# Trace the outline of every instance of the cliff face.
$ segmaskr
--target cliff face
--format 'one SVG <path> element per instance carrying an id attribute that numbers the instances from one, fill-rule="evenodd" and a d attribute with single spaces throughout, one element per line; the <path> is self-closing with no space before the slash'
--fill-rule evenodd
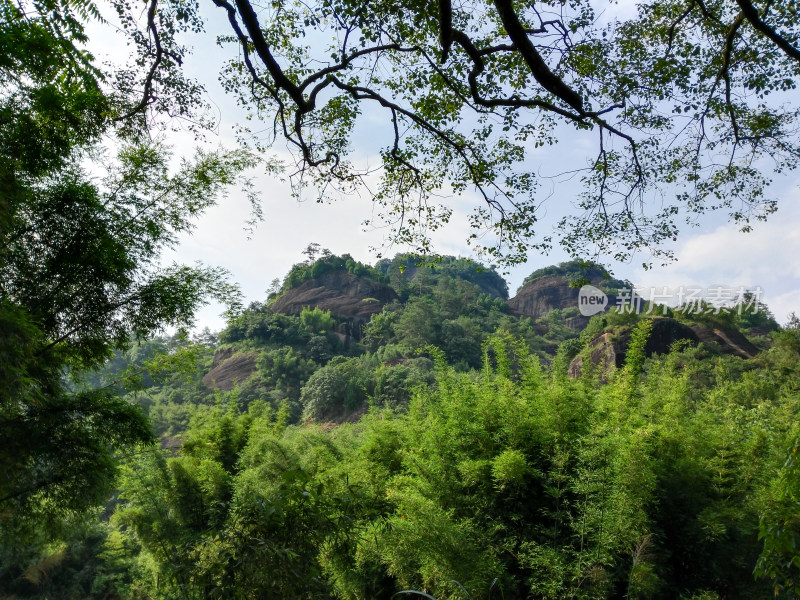
<path id="1" fill-rule="evenodd" d="M 570 287 L 569 283 L 565 277 L 558 275 L 547 275 L 528 282 L 519 291 L 516 296 L 507 301 L 512 314 L 529 317 L 535 320 L 543 316 L 553 309 L 578 308 L 579 288 Z M 590 317 L 577 316 L 567 320 L 567 325 L 574 329 L 582 329 L 588 324 Z M 591 278 L 591 284 L 602 288 L 602 280 L 598 278 Z M 616 304 L 616 297 L 610 295 L 606 309 Z"/>
<path id="2" fill-rule="evenodd" d="M 209 387 L 229 391 L 233 389 L 237 383 L 245 382 L 256 370 L 256 364 L 257 352 L 237 353 L 232 349 L 225 349 L 215 352 L 211 371 L 202 378 L 203 383 Z"/>
<path id="3" fill-rule="evenodd" d="M 713 329 L 699 325 L 693 325 L 691 328 L 702 342 L 712 342 L 719 345 L 723 353 L 732 355 L 747 359 L 753 358 L 760 350 L 746 338 L 740 331 L 733 329 Z"/>
<path id="4" fill-rule="evenodd" d="M 525 284 L 513 298 L 509 299 L 508 304 L 512 313 L 536 319 L 557 308 L 566 308 L 572 306 L 578 306 L 578 289 L 570 288 L 564 277 L 553 275 L 539 278 Z"/>
<path id="5" fill-rule="evenodd" d="M 287 291 L 271 305 L 270 309 L 274 312 L 290 315 L 298 315 L 306 307 L 329 311 L 336 317 L 347 319 L 350 324 L 350 331 L 345 332 L 359 338 L 361 326 L 368 321 L 373 314 L 381 312 L 384 304 L 397 299 L 397 295 L 391 287 L 352 274 L 346 271 L 334 271 L 317 278 L 306 281 L 299 286 Z"/>
<path id="6" fill-rule="evenodd" d="M 746 359 L 753 358 L 759 350 L 738 330 L 727 330 L 713 329 L 699 325 L 688 326 L 670 318 L 655 318 L 653 322 L 653 327 L 645 348 L 645 353 L 648 357 L 654 354 L 666 354 L 670 351 L 674 342 L 678 340 L 686 340 L 693 345 L 703 342 L 717 345 L 722 353 L 736 356 Z M 601 377 L 604 381 L 609 372 L 614 368 L 618 369 L 623 366 L 630 339 L 630 330 L 626 329 L 615 335 L 604 331 L 590 341 L 590 362 L 600 369 Z M 582 372 L 582 360 L 579 355 L 571 363 L 568 370 L 569 377 L 579 378 Z"/>
<path id="7" fill-rule="evenodd" d="M 607 331 L 601 333 L 589 342 L 590 350 L 590 362 L 600 369 L 601 378 L 605 380 L 609 372 L 613 369 L 620 369 L 623 365 L 630 340 L 631 330 L 625 329 L 614 335 Z M 655 354 L 665 354 L 669 352 L 674 342 L 678 340 L 686 340 L 693 345 L 697 344 L 699 340 L 693 329 L 671 318 L 655 318 L 653 322 L 651 333 L 645 346 L 645 355 L 649 357 Z M 572 377 L 579 378 L 583 370 L 582 359 L 578 355 L 569 366 L 568 374 Z"/>
<path id="8" fill-rule="evenodd" d="M 629 335 L 623 338 L 614 336 L 609 332 L 603 332 L 589 342 L 590 349 L 589 360 L 591 365 L 598 368 L 601 380 L 606 381 L 609 373 L 614 369 L 618 369 L 623 366 L 625 353 L 629 339 Z M 567 373 L 569 377 L 577 379 L 582 376 L 584 367 L 582 356 L 576 356 L 569 365 Z"/>

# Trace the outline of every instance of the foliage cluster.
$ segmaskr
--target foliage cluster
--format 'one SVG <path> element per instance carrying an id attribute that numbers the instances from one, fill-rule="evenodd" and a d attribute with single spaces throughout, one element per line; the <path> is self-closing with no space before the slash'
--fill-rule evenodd
<path id="1" fill-rule="evenodd" d="M 342 317 L 333 317 L 329 312 L 305 307 L 298 316 L 273 313 L 268 304 L 255 302 L 230 321 L 227 328 L 219 334 L 216 350 L 230 354 L 255 353 L 257 371 L 236 389 L 238 401 L 244 408 L 257 399 L 277 410 L 286 402 L 293 422 L 305 417 L 345 419 L 351 413 L 365 410 L 369 402 L 379 406 L 405 407 L 413 387 L 430 379 L 430 361 L 419 356 L 419 351 L 428 346 L 442 347 L 451 363 L 463 370 L 480 366 L 482 341 L 499 327 L 525 339 L 536 351 L 554 350 L 559 340 L 578 334 L 566 328 L 553 338 L 543 339 L 531 320 L 508 316 L 506 304 L 497 295 L 487 294 L 469 278 L 483 278 L 480 265 L 461 259 L 442 257 L 443 269 L 410 269 L 390 282 L 403 300 L 388 305 L 367 324 L 360 342 L 340 334 L 345 328 Z M 146 409 L 158 434 L 172 435 L 184 430 L 196 405 L 212 405 L 216 400 L 213 392 L 200 379 L 211 368 L 212 346 L 194 343 L 198 354 L 187 373 L 154 383 L 144 370 L 145 388 L 130 397 Z M 119 354 L 107 366 L 103 381 L 119 380 L 127 370 L 135 369 L 141 358 L 164 342 L 149 341 L 125 355 Z M 341 265 L 347 258 L 328 255 L 310 264 L 312 272 L 319 265 Z M 490 284 L 496 288 L 498 275 L 487 268 Z M 330 396 L 323 395 L 322 390 L 337 390 Z M 397 264 L 411 259 L 398 256 Z"/>
<path id="2" fill-rule="evenodd" d="M 607 270 L 601 265 L 590 261 L 578 260 L 573 260 L 537 269 L 524 279 L 523 285 L 531 281 L 547 276 L 559 276 L 565 278 L 571 286 L 581 286 L 593 280 L 599 280 L 600 287 L 607 293 L 625 289 L 629 290 L 633 287 L 630 282 L 619 280 L 611 277 Z"/>
<path id="3" fill-rule="evenodd" d="M 440 276 L 462 279 L 478 286 L 482 293 L 506 299 L 508 295 L 507 283 L 493 265 L 488 267 L 468 258 L 448 256 L 433 256 L 423 257 L 411 254 L 398 254 L 392 259 L 382 259 L 378 261 L 375 267 L 390 279 L 395 290 L 402 299 L 404 287 L 401 282 L 403 277 L 408 280 L 414 279 L 420 270 L 426 270 L 434 279 Z"/>
<path id="4" fill-rule="evenodd" d="M 435 384 L 417 387 L 406 412 L 375 408 L 357 423 L 335 426 L 287 425 L 288 415 L 256 401 L 243 411 L 232 393 L 194 415 L 179 453 L 148 449 L 127 459 L 111 523 L 95 529 L 93 574 L 74 597 L 157 598 L 386 598 L 403 589 L 418 589 L 439 599 L 488 598 L 502 590 L 504 598 L 682 598 L 768 597 L 776 584 L 793 591 L 794 581 L 772 556 L 790 551 L 788 543 L 772 536 L 758 581 L 753 575 L 764 536 L 783 535 L 768 523 L 784 523 L 795 500 L 794 461 L 783 466 L 785 444 L 796 435 L 798 363 L 796 332 L 788 332 L 752 364 L 690 348 L 646 360 L 643 353 L 649 320 L 636 328 L 626 364 L 606 385 L 566 378 L 558 368 L 544 369 L 523 343 L 504 333 L 490 338 L 482 349 L 484 364 L 480 371 L 460 372 L 447 365 L 445 354 L 435 351 Z M 68 576 L 69 557 L 85 543 L 72 540 L 41 562 L 28 564 L 56 582 Z M 31 593 L 32 581 L 17 579 L 15 592 Z"/>
<path id="5" fill-rule="evenodd" d="M 309 260 L 294 265 L 284 279 L 280 292 L 284 292 L 297 287 L 307 280 L 321 277 L 328 273 L 341 270 L 363 278 L 382 283 L 384 279 L 379 270 L 355 260 L 348 253 L 341 256 L 334 255 L 325 249 L 320 258 L 314 260 L 314 254 L 309 255 Z"/>
<path id="6" fill-rule="evenodd" d="M 135 109 L 138 92 L 131 80 L 108 91 L 112 73 L 98 65 L 83 47 L 87 41 L 84 24 L 99 13 L 93 3 L 47 0 L 20 3 L 4 0 L 0 1 L 0 311 L 0 437 L 3 449 L 0 455 L 0 538 L 23 543 L 26 537 L 52 534 L 82 511 L 95 507 L 113 488 L 114 450 L 151 440 L 151 432 L 142 411 L 107 388 L 72 388 L 64 375 L 101 366 L 115 351 L 169 327 L 191 327 L 195 310 L 211 297 L 237 307 L 238 291 L 218 268 L 162 264 L 163 254 L 255 160 L 245 150 L 198 152 L 177 161 L 144 119 L 145 105 Z M 188 89 L 182 74 L 176 72 L 158 102 L 191 120 L 200 108 L 196 100 L 180 93 Z M 160 40 L 172 63 L 180 62 L 183 50 L 175 45 L 174 36 L 192 26 L 183 20 Z"/>
<path id="7" fill-rule="evenodd" d="M 429 251 L 432 233 L 449 222 L 459 204 L 448 199 L 475 189 L 468 239 L 478 250 L 513 264 L 559 243 L 575 257 L 592 252 L 625 260 L 643 248 L 666 255 L 684 221 L 717 209 L 745 228 L 774 212 L 778 200 L 767 195 L 771 170 L 778 175 L 798 169 L 798 112 L 792 98 L 800 76 L 800 48 L 794 1 L 719 0 L 713 5 L 684 0 L 648 0 L 627 11 L 588 0 L 518 3 L 511 0 L 436 2 L 385 0 L 364 11 L 360 0 L 281 1 L 263 10 L 249 0 L 214 0 L 231 29 L 224 38 L 231 57 L 223 73 L 224 84 L 255 119 L 277 124 L 266 132 L 254 127 L 246 141 L 265 151 L 281 135 L 296 153 L 296 189 L 314 180 L 322 198 L 362 190 L 377 202 L 373 219 L 389 224 L 391 240 Z M 544 169 L 535 148 L 565 145 L 550 171 L 580 178 L 578 198 L 553 230 L 539 222 L 547 207 L 541 189 Z M 367 164 L 356 158 L 373 139 L 379 164 Z M 593 148 L 592 156 L 568 150 L 588 140 Z M 160 5 L 185 6 L 176 0 L 161 0 Z"/>

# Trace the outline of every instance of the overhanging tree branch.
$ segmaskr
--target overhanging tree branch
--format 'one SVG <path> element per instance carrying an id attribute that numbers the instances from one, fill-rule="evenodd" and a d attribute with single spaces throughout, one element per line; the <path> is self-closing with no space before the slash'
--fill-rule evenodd
<path id="1" fill-rule="evenodd" d="M 511 0 L 494 0 L 494 4 L 503 25 L 516 48 L 527 64 L 537 82 L 545 89 L 563 101 L 579 113 L 584 114 L 583 100 L 579 94 L 573 90 L 559 77 L 552 72 L 529 39 L 526 28 L 522 25 L 515 11 Z"/>
<path id="2" fill-rule="evenodd" d="M 736 0 L 736 2 L 741 9 L 742 13 L 752 26 L 768 38 L 789 57 L 800 63 L 800 50 L 794 46 L 784 37 L 779 34 L 775 28 L 771 27 L 761 19 L 756 8 L 747 0 Z"/>

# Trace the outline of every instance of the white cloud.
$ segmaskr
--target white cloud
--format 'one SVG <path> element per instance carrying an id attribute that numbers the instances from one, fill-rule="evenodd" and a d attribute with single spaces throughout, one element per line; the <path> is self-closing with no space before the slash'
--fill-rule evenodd
<path id="1" fill-rule="evenodd" d="M 765 223 L 757 223 L 750 233 L 742 233 L 736 225 L 729 223 L 716 227 L 713 231 L 686 236 L 675 252 L 677 261 L 669 266 L 646 271 L 638 269 L 631 272 L 629 278 L 637 284 L 646 287 L 662 287 L 697 286 L 705 289 L 718 285 L 755 289 L 759 286 L 763 291 L 762 300 L 766 302 L 780 323 L 785 322 L 792 311 L 800 312 L 800 230 L 797 225 L 800 220 L 800 195 L 796 183 L 786 187 L 779 210 Z"/>
<path id="2" fill-rule="evenodd" d="M 224 267 L 231 272 L 233 281 L 239 284 L 247 300 L 264 300 L 269 282 L 276 277 L 282 279 L 293 263 L 303 260 L 302 251 L 310 242 L 315 242 L 337 254 L 348 252 L 361 261 L 374 262 L 368 247 L 380 244 L 380 235 L 373 232 L 363 233 L 360 224 L 369 208 L 363 201 L 355 198 L 329 204 L 316 204 L 312 202 L 298 202 L 291 198 L 288 184 L 275 180 L 262 179 L 264 221 L 257 226 L 250 237 L 244 229 L 249 216 L 250 206 L 239 194 L 233 194 L 210 209 L 198 220 L 196 229 L 189 235 L 183 237 L 178 247 L 165 258 L 184 263 L 199 261 L 209 265 Z M 224 324 L 217 315 L 221 309 L 218 305 L 201 311 L 198 317 L 199 325 L 219 329 Z"/>

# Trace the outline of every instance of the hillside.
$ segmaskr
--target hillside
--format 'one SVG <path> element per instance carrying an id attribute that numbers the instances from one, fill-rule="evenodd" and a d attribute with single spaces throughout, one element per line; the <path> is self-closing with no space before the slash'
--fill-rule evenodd
<path id="1" fill-rule="evenodd" d="M 145 411 L 161 442 L 123 458 L 118 488 L 100 521 L 72 531 L 55 555 L 48 546 L 32 551 L 26 570 L 0 569 L 0 590 L 9 589 L 18 597 L 54 597 L 128 600 L 219 597 L 344 598 L 371 600 L 417 589 L 438 600 L 456 600 L 465 588 L 475 599 L 508 598 L 759 598 L 771 596 L 791 575 L 752 577 L 757 564 L 785 564 L 788 551 L 761 541 L 759 531 L 791 518 L 794 500 L 785 494 L 793 473 L 776 477 L 797 435 L 800 321 L 780 329 L 760 303 L 740 311 L 715 311 L 703 304 L 693 312 L 644 305 L 645 314 L 608 310 L 585 320 L 576 319 L 575 282 L 588 281 L 610 294 L 625 286 L 582 264 L 566 263 L 534 273 L 511 300 L 496 272 L 447 256 L 429 266 L 413 265 L 405 255 L 372 267 L 325 253 L 320 259 L 296 265 L 269 301 L 253 303 L 219 333 L 145 341 L 115 358 L 85 383 L 95 389 L 114 390 Z M 47 578 L 22 576 L 46 570 Z"/>
<path id="2" fill-rule="evenodd" d="M 243 408 L 262 401 L 274 410 L 287 406 L 290 421 L 342 421 L 372 406 L 404 407 L 416 385 L 433 380 L 432 348 L 437 348 L 447 363 L 462 372 L 481 368 L 486 339 L 500 331 L 519 339 L 544 364 L 566 360 L 565 373 L 580 378 L 587 359 L 606 380 L 610 371 L 623 366 L 633 330 L 644 315 L 612 313 L 617 291 L 632 287 L 630 283 L 609 278 L 598 266 L 574 261 L 539 270 L 529 277 L 513 298 L 507 300 L 507 285 L 497 273 L 471 261 L 446 257 L 421 265 L 405 254 L 372 266 L 324 252 L 320 258 L 295 265 L 269 303 L 254 303 L 219 334 L 219 346 L 209 347 L 190 384 L 177 382 L 149 387 L 149 411 L 159 434 L 178 434 L 188 423 L 192 405 L 211 403 L 216 393 L 234 391 Z M 645 356 L 669 353 L 677 340 L 709 348 L 709 352 L 751 360 L 769 343 L 768 331 L 777 327 L 765 311 L 743 315 L 688 314 L 659 309 Z M 589 282 L 609 294 L 608 310 L 591 318 L 579 315 L 576 283 Z M 761 347 L 753 344 L 748 336 L 752 334 Z"/>
<path id="3" fill-rule="evenodd" d="M 343 333 L 351 335 L 357 339 L 361 338 L 363 325 L 376 313 L 380 313 L 385 305 L 397 300 L 397 294 L 390 286 L 350 273 L 340 268 L 305 281 L 296 287 L 289 288 L 270 304 L 270 308 L 273 312 L 289 315 L 300 315 L 303 309 L 309 307 L 328 312 L 335 318 L 345 324 Z"/>
<path id="4" fill-rule="evenodd" d="M 579 314 L 579 288 L 585 284 L 590 284 L 605 292 L 608 298 L 606 312 L 618 303 L 618 291 L 625 290 L 630 294 L 633 288 L 631 283 L 611 278 L 604 268 L 597 265 L 580 261 L 572 261 L 537 270 L 526 278 L 515 296 L 508 301 L 512 314 L 538 319 L 555 310 L 565 311 L 565 324 L 572 329 L 581 330 L 589 324 L 589 317 Z"/>

